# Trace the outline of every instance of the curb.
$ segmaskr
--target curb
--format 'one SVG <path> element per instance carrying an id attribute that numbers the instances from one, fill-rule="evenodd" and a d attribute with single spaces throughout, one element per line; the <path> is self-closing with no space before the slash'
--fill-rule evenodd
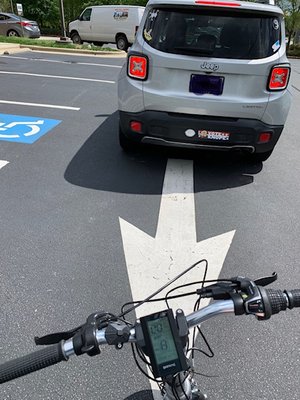
<path id="1" fill-rule="evenodd" d="M 122 51 L 96 51 L 80 49 L 60 48 L 50 47 L 38 46 L 32 45 L 34 46 L 26 45 L 20 45 L 21 50 L 22 49 L 26 48 L 35 51 L 59 52 L 65 52 L 78 54 L 93 55 L 106 55 L 123 56 L 124 52 Z"/>
<path id="2" fill-rule="evenodd" d="M 93 55 L 103 55 L 108 56 L 106 55 L 117 57 L 126 57 L 126 53 L 122 51 L 118 50 L 114 51 L 97 51 L 80 49 L 60 48 L 40 46 L 30 45 L 13 44 L 5 43 L 0 43 L 0 53 L 4 54 L 5 52 L 25 50 L 28 49 L 34 51 L 56 52 L 76 54 Z"/>
<path id="3" fill-rule="evenodd" d="M 5 52 L 12 51 L 12 52 L 16 51 L 20 51 L 20 45 L 16 44 L 12 44 L 0 43 L 0 54 L 4 54 Z"/>

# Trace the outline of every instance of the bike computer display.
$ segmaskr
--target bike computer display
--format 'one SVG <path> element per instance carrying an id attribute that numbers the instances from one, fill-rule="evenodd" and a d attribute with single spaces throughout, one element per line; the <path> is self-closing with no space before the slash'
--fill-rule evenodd
<path id="1" fill-rule="evenodd" d="M 145 342 L 146 354 L 149 356 L 153 372 L 154 377 L 164 377 L 187 369 L 188 368 L 181 341 L 178 332 L 172 310 L 167 310 L 156 313 L 140 318 L 142 328 Z"/>

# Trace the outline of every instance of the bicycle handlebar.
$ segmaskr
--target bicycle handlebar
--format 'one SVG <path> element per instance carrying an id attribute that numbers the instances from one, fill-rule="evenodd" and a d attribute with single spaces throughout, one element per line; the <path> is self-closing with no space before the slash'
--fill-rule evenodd
<path id="1" fill-rule="evenodd" d="M 56 344 L 35 352 L 29 354 L 23 357 L 12 360 L 0 365 L 0 384 L 12 380 L 30 373 L 69 359 L 69 357 L 75 354 L 84 354 L 76 352 L 74 344 L 73 337 L 67 340 L 63 340 Z M 270 316 L 288 308 L 300 307 L 300 289 L 285 291 L 274 289 L 268 289 L 258 286 L 260 296 L 251 299 L 247 304 L 247 299 L 243 299 L 244 309 L 243 314 L 256 315 L 258 319 L 268 319 Z M 237 305 L 235 298 L 226 300 L 218 300 L 205 307 L 186 316 L 188 330 L 211 318 L 224 313 L 233 313 L 241 316 L 241 312 L 237 310 Z M 126 337 L 121 338 L 120 333 L 116 334 L 117 340 L 119 334 L 119 342 L 108 340 L 107 332 L 108 327 L 99 329 L 95 331 L 95 339 L 98 346 L 105 344 L 114 344 L 128 342 L 137 342 L 135 327 L 129 329 L 125 323 L 122 323 L 127 329 Z M 86 348 L 84 352 L 90 351 Z M 114 320 L 115 325 L 119 324 Z"/>
<path id="2" fill-rule="evenodd" d="M 24 356 L 7 362 L 0 366 L 0 384 L 23 376 L 28 374 L 56 364 L 62 361 L 66 361 L 68 360 L 63 349 L 63 343 L 61 342 L 51 346 L 46 347 L 42 349 Z"/>

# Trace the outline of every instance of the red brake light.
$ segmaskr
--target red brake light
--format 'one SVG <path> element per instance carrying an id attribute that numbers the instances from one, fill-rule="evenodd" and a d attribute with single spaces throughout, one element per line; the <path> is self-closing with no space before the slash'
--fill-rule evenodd
<path id="1" fill-rule="evenodd" d="M 18 22 L 18 24 L 20 24 L 22 26 L 32 26 L 32 24 L 28 22 L 20 21 L 22 22 Z"/>
<path id="2" fill-rule="evenodd" d="M 195 3 L 196 4 L 207 5 L 224 6 L 228 7 L 226 6 L 236 7 L 241 6 L 241 4 L 236 2 L 230 1 L 226 1 L 208 0 L 196 0 Z"/>
<path id="3" fill-rule="evenodd" d="M 270 141 L 272 136 L 273 135 L 269 132 L 262 132 L 261 134 L 260 132 L 259 139 L 259 143 L 266 143 Z"/>
<path id="4" fill-rule="evenodd" d="M 142 133 L 142 123 L 138 121 L 131 121 L 130 123 L 130 127 L 132 131 L 139 133 Z"/>
<path id="5" fill-rule="evenodd" d="M 147 79 L 148 69 L 148 59 L 146 56 L 134 55 L 129 55 L 128 62 L 128 67 L 127 72 L 128 70 L 128 75 L 132 78 L 143 80 Z"/>
<path id="6" fill-rule="evenodd" d="M 268 84 L 268 89 L 272 91 L 280 90 L 284 90 L 287 87 L 289 79 L 290 73 L 290 67 L 280 66 L 274 66 L 271 71 L 271 72 Z"/>

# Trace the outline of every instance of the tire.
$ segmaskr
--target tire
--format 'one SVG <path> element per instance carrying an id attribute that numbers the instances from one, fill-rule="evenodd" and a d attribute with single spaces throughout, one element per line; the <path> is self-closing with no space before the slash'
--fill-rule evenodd
<path id="1" fill-rule="evenodd" d="M 127 51 L 129 44 L 125 35 L 118 35 L 116 39 L 116 45 L 119 50 Z"/>
<path id="2" fill-rule="evenodd" d="M 82 44 L 82 41 L 80 35 L 76 32 L 74 33 L 72 33 L 71 36 L 71 40 L 72 40 L 74 44 Z"/>
<path id="3" fill-rule="evenodd" d="M 20 36 L 18 32 L 14 30 L 10 30 L 7 32 L 7 36 L 10 37 L 18 37 Z"/>
<path id="4" fill-rule="evenodd" d="M 138 150 L 139 145 L 135 142 L 134 142 L 128 138 L 127 138 L 119 126 L 119 143 L 124 152 L 129 153 L 133 152 L 137 150 Z"/>
<path id="5" fill-rule="evenodd" d="M 266 152 L 260 153 L 255 153 L 247 154 L 247 160 L 253 163 L 263 162 L 267 160 L 271 155 L 273 151 L 273 149 L 271 150 Z"/>

